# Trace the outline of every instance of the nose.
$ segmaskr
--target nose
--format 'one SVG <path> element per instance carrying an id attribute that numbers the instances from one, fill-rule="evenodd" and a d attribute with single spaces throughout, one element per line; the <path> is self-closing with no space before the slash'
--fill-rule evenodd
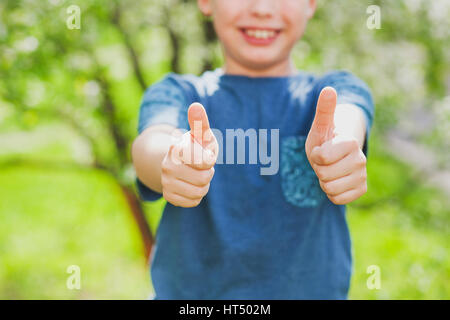
<path id="1" fill-rule="evenodd" d="M 258 18 L 269 18 L 273 15 L 276 8 L 277 2 L 280 0 L 252 0 L 250 6 L 250 11 L 252 15 Z"/>

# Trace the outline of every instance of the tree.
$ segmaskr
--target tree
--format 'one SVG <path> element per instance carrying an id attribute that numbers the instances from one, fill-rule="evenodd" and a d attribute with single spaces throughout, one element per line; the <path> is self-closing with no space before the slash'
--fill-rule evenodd
<path id="1" fill-rule="evenodd" d="M 104 171 L 113 176 L 120 186 L 142 235 L 146 257 L 149 257 L 154 240 L 147 222 L 143 208 L 134 190 L 134 178 L 128 174 L 131 168 L 130 145 L 136 135 L 135 121 L 140 98 L 148 85 L 163 73 L 168 71 L 181 72 L 181 53 L 186 42 L 185 36 L 177 22 L 180 14 L 189 14 L 193 24 L 201 25 L 201 16 L 196 12 L 194 1 L 148 1 L 144 3 L 132 1 L 88 1 L 80 3 L 79 10 L 67 10 L 71 3 L 18 1 L 7 0 L 0 5 L 0 68 L 2 76 L 0 80 L 0 101 L 3 107 L 11 109 L 11 118 L 24 129 L 55 121 L 64 123 L 75 131 L 90 147 L 93 159 L 88 163 L 39 163 L 48 167 L 63 166 L 69 168 L 76 166 L 84 166 Z M 158 64 L 168 67 L 157 72 L 144 66 L 141 57 L 149 47 L 145 43 L 148 38 L 167 39 L 168 46 L 160 50 Z M 78 11 L 80 24 L 79 29 L 66 27 Z M 36 159 L 6 159 L 3 164 L 20 161 L 37 164 Z M 210 67 L 212 63 L 205 58 L 201 65 Z M 212 42 L 214 38 L 208 30 L 206 40 Z M 165 64 L 167 52 L 172 52 L 169 63 Z M 124 92 L 120 88 L 124 84 L 132 92 Z M 197 37 L 197 43 L 204 43 L 204 39 Z"/>

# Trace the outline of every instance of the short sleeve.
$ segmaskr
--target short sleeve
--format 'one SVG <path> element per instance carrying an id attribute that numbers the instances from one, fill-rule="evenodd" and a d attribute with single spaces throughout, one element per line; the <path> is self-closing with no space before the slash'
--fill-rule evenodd
<path id="1" fill-rule="evenodd" d="M 149 87 L 145 92 L 143 96 L 140 108 L 138 130 L 139 134 L 143 132 L 148 127 L 155 124 L 169 124 L 178 128 L 186 128 L 187 118 L 187 101 L 184 88 L 172 73 L 171 73 L 155 84 Z"/>
<path id="2" fill-rule="evenodd" d="M 317 96 L 324 87 L 329 86 L 334 87 L 338 95 L 338 104 L 352 104 L 361 108 L 364 112 L 366 123 L 366 133 L 365 142 L 362 150 L 367 158 L 368 154 L 368 144 L 370 133 L 372 127 L 374 115 L 374 104 L 371 92 L 367 84 L 357 77 L 350 73 L 345 71 L 334 71 L 327 74 L 321 78 L 316 88 Z"/>
<path id="3" fill-rule="evenodd" d="M 165 78 L 148 88 L 145 92 L 143 96 L 139 112 L 138 129 L 139 135 L 147 128 L 152 125 L 159 124 L 168 124 L 178 128 L 186 128 L 187 118 L 187 105 L 186 96 L 182 85 L 175 79 L 174 74 L 168 74 Z M 154 201 L 159 199 L 162 195 L 145 186 L 139 179 L 135 179 L 138 192 L 142 200 L 147 201 Z"/>

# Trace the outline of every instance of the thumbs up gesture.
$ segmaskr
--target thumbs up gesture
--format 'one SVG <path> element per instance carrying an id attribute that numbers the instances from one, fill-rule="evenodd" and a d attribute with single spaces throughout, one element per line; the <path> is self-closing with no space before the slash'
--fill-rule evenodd
<path id="1" fill-rule="evenodd" d="M 367 192 L 366 158 L 360 147 L 357 139 L 351 136 L 339 133 L 335 127 L 335 113 L 337 101 L 337 92 L 331 87 L 326 87 L 321 92 L 317 104 L 315 117 L 305 143 L 305 151 L 308 159 L 319 180 L 320 185 L 322 189 L 333 203 L 340 205 L 349 203 L 360 197 Z"/>
<path id="2" fill-rule="evenodd" d="M 216 139 L 210 127 L 208 118 L 204 107 L 198 103 L 193 103 L 188 110 L 188 119 L 190 130 L 183 135 L 179 141 L 171 145 L 167 153 L 162 162 L 161 170 L 161 182 L 163 190 L 163 196 L 167 201 L 176 206 L 185 207 L 194 207 L 198 205 L 209 190 L 210 182 L 214 174 L 214 166 L 217 159 L 219 147 Z"/>

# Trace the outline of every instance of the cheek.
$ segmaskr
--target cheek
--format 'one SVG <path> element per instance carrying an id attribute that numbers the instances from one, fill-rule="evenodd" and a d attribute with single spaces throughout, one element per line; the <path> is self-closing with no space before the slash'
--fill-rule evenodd
<path id="1" fill-rule="evenodd" d="M 239 19 L 242 14 L 245 10 L 242 0 L 223 0 L 219 1 L 213 1 L 212 13 L 214 21 L 217 21 L 220 26 L 231 26 L 235 24 Z"/>
<path id="2" fill-rule="evenodd" d="M 235 9 L 220 8 L 215 11 L 221 14 L 214 14 L 213 18 L 213 22 L 216 33 L 222 42 L 229 42 L 233 40 L 233 37 L 236 37 L 236 33 L 235 22 L 238 18 Z"/>
<path id="3" fill-rule="evenodd" d="M 215 31 L 219 40 L 219 41 L 225 48 L 229 47 L 230 43 L 232 44 L 233 43 L 232 39 L 236 37 L 233 34 L 233 30 L 227 26 L 227 22 L 220 18 L 214 18 L 213 22 Z"/>
<path id="4" fill-rule="evenodd" d="M 306 5 L 300 5 L 299 2 L 301 3 L 304 1 L 295 0 L 297 1 L 285 1 L 283 7 L 282 6 L 283 18 L 284 22 L 289 26 L 289 34 L 293 39 L 298 40 L 303 34 L 308 20 L 307 13 L 307 9 Z"/>

